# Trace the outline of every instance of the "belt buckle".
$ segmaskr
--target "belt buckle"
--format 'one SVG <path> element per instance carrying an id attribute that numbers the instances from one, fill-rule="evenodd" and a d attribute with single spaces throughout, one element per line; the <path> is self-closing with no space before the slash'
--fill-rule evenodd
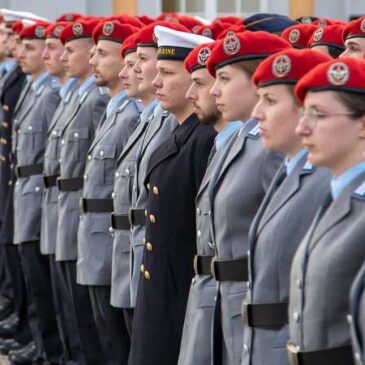
<path id="1" fill-rule="evenodd" d="M 79 198 L 79 208 L 81 213 L 85 213 L 84 204 L 84 200 L 81 196 L 81 198 Z"/>
<path id="2" fill-rule="evenodd" d="M 195 255 L 194 257 L 193 264 L 194 270 L 196 275 L 198 275 L 198 255 Z"/>
<path id="3" fill-rule="evenodd" d="M 217 278 L 216 273 L 218 272 L 217 265 L 217 261 L 218 261 L 216 256 L 214 256 L 211 261 L 210 270 L 211 268 L 211 273 L 215 280 L 218 281 Z"/>
<path id="4" fill-rule="evenodd" d="M 18 178 L 20 177 L 19 174 L 20 169 L 19 166 L 15 166 L 15 173 Z"/>
<path id="5" fill-rule="evenodd" d="M 111 218 L 111 226 L 114 230 L 115 228 L 115 212 L 112 212 L 110 216 Z"/>
<path id="6" fill-rule="evenodd" d="M 134 209 L 130 208 L 128 210 L 128 218 L 131 229 L 134 225 L 134 219 L 133 210 Z"/>
<path id="7" fill-rule="evenodd" d="M 249 303 L 246 298 L 242 303 L 241 314 L 244 325 L 251 327 L 250 323 L 250 319 L 249 317 L 250 313 L 249 306 L 250 308 L 250 303 Z"/>
<path id="8" fill-rule="evenodd" d="M 289 361 L 291 365 L 301 365 L 300 356 L 300 348 L 292 343 L 288 341 L 287 345 L 287 349 Z"/>

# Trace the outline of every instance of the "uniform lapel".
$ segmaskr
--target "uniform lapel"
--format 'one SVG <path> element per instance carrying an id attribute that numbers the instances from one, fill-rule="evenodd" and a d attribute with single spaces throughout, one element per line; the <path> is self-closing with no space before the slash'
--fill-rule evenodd
<path id="1" fill-rule="evenodd" d="M 14 115 L 13 113 L 14 117 L 16 114 L 20 109 L 24 102 L 26 98 L 26 96 L 30 96 L 28 94 L 30 90 L 31 86 L 31 82 L 29 81 L 28 81 L 21 92 L 21 93 L 18 100 L 14 110 Z"/>

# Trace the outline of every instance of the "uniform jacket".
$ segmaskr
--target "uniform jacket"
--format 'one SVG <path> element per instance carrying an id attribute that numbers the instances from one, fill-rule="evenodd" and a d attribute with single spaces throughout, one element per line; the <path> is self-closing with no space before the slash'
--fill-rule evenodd
<path id="1" fill-rule="evenodd" d="M 2 110 L 2 123 L 0 123 L 1 135 L 2 141 L 0 138 L 0 180 L 0 200 L 1 220 L 2 222 L 0 230 L 0 243 L 5 244 L 13 243 L 13 186 L 10 157 L 11 149 L 12 120 L 15 106 L 19 97 L 25 81 L 25 75 L 18 66 L 11 72 L 5 75 L 1 83 L 0 99 Z"/>
<path id="2" fill-rule="evenodd" d="M 362 173 L 347 186 L 333 202 L 319 221 L 315 218 L 312 224 L 296 252 L 291 269 L 289 313 L 290 341 L 302 351 L 308 351 L 349 345 L 351 341 L 347 317 L 349 310 L 349 297 L 350 287 L 365 258 L 365 247 L 364 243 L 365 231 L 364 221 L 365 217 L 364 183 L 365 173 Z"/>
<path id="3" fill-rule="evenodd" d="M 275 191 L 275 180 L 270 187 L 267 196 L 271 195 L 271 189 L 274 189 L 273 195 L 269 199 L 265 198 L 251 226 L 249 237 L 249 248 L 250 286 L 247 297 L 247 302 L 256 304 L 269 303 L 289 303 L 289 283 L 291 262 L 298 246 L 310 225 L 324 195 L 328 188 L 330 180 L 330 172 L 326 169 L 318 169 L 307 162 L 305 155 L 297 164 L 291 174 L 285 178 L 279 188 Z M 289 336 L 288 324 L 280 328 L 273 327 L 269 329 L 244 327 L 244 345 L 242 359 L 242 364 L 264 364 L 281 365 L 288 364 L 286 346 Z"/>
<path id="4" fill-rule="evenodd" d="M 61 100 L 54 114 L 49 128 L 47 132 L 47 141 L 44 159 L 44 176 L 50 176 L 59 175 L 60 164 L 61 132 L 63 127 L 68 121 L 76 105 L 78 97 L 77 92 L 77 82 L 75 80 L 64 100 Z M 56 245 L 58 214 L 58 199 L 59 191 L 57 185 L 44 189 L 42 203 L 41 241 L 40 249 L 42 254 L 55 254 Z"/>
<path id="5" fill-rule="evenodd" d="M 213 243 L 218 260 L 233 260 L 246 257 L 248 249 L 248 236 L 249 228 L 275 173 L 282 161 L 282 155 L 265 150 L 259 134 L 257 121 L 249 119 L 239 131 L 222 167 L 217 173 L 217 177 L 212 178 L 212 184 L 208 187 L 211 210 L 210 216 L 213 233 Z M 241 304 L 246 295 L 247 287 L 245 282 L 226 281 L 220 283 L 219 287 L 221 316 L 221 328 L 226 351 L 223 352 L 223 361 L 228 364 L 239 365 L 241 360 L 243 341 L 243 328 L 241 318 Z"/>
<path id="6" fill-rule="evenodd" d="M 43 163 L 47 132 L 53 116 L 60 99 L 58 82 L 52 76 L 47 76 L 37 90 L 33 91 L 26 106 L 16 115 L 16 123 L 14 119 L 17 136 L 18 137 L 12 140 L 17 142 L 12 147 L 14 153 L 17 166 L 23 166 Z M 42 174 L 25 177 L 19 177 L 16 182 L 14 190 L 14 243 L 18 243 L 37 240 L 40 240 L 41 207 L 43 188 L 43 179 Z"/>
<path id="7" fill-rule="evenodd" d="M 178 365 L 202 364 L 211 364 L 212 360 L 212 329 L 215 303 L 217 291 L 217 283 L 213 276 L 209 275 L 199 275 L 196 274 L 191 283 L 184 325 Z M 196 200 L 196 228 L 200 233 L 197 237 L 197 254 L 201 256 L 209 256 L 213 257 L 215 253 L 212 234 L 211 223 L 209 216 L 211 208 L 210 205 L 208 188 L 213 176 L 222 166 L 236 136 L 235 132 L 218 151 L 213 156 L 208 166 L 197 195 Z"/>
<path id="8" fill-rule="evenodd" d="M 126 97 L 122 100 L 122 104 L 99 126 L 89 150 L 85 171 L 83 194 L 83 198 L 90 199 L 111 199 L 114 185 L 114 178 L 117 158 L 137 125 L 142 107 L 139 103 Z M 111 285 L 111 267 L 113 238 L 109 233 L 110 221 L 110 213 L 100 213 L 88 212 L 81 215 L 78 233 L 78 251 L 77 274 L 77 283 L 85 285 Z"/>
<path id="9" fill-rule="evenodd" d="M 92 83 L 79 98 L 77 105 L 68 121 L 60 132 L 61 136 L 60 169 L 60 178 L 66 178 L 83 177 L 89 149 L 95 133 L 109 98 L 102 89 L 97 87 L 95 83 Z M 58 204 L 58 221 L 56 247 L 56 260 L 60 261 L 77 260 L 77 233 L 79 222 L 80 211 L 79 206 L 79 200 L 82 195 L 82 189 L 69 192 L 60 192 Z"/>
<path id="10" fill-rule="evenodd" d="M 212 146 L 215 133 L 211 127 L 200 125 L 195 114 L 191 114 L 174 132 L 167 141 L 158 147 L 150 157 L 145 182 L 149 189 L 147 203 L 146 242 L 152 250 L 145 250 L 138 294 L 135 311 L 132 337 L 131 362 L 135 365 L 164 364 L 169 365 L 177 363 L 187 300 L 190 283 L 193 276 L 193 257 L 196 251 L 195 204 L 195 197 L 205 172 L 208 156 Z"/>

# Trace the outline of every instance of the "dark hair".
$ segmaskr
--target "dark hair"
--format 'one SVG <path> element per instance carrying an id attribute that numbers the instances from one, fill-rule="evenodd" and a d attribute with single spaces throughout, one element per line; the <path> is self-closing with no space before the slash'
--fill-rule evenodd
<path id="1" fill-rule="evenodd" d="M 236 66 L 240 69 L 246 72 L 251 78 L 258 66 L 263 60 L 264 59 L 255 59 L 253 60 L 248 60 L 237 62 L 232 64 L 232 66 Z"/>
<path id="2" fill-rule="evenodd" d="M 352 119 L 357 119 L 363 117 L 365 114 L 365 96 L 364 94 L 356 93 L 345 92 L 341 91 L 342 92 L 337 92 L 335 93 L 337 98 L 349 111 L 353 113 Z"/>

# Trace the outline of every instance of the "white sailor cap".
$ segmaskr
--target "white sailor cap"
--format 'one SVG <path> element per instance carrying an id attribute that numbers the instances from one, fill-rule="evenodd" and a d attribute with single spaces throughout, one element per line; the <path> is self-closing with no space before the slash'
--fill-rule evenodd
<path id="1" fill-rule="evenodd" d="M 28 27 L 36 23 L 36 21 L 28 19 L 22 19 L 21 21 L 23 25 L 23 29 L 24 28 Z"/>
<path id="2" fill-rule="evenodd" d="M 158 25 L 154 29 L 154 33 L 157 39 L 158 49 L 157 56 L 159 60 L 165 59 L 166 60 L 174 60 L 183 61 L 192 50 L 197 46 L 203 43 L 208 43 L 212 41 L 212 39 L 199 35 L 191 33 L 179 31 L 166 27 Z"/>
<path id="3" fill-rule="evenodd" d="M 46 18 L 42 17 L 30 12 L 17 11 L 9 9 L 3 8 L 0 9 L 0 14 L 4 17 L 4 21 L 7 22 L 13 22 L 24 19 L 27 19 L 35 21 L 50 21 Z"/>

